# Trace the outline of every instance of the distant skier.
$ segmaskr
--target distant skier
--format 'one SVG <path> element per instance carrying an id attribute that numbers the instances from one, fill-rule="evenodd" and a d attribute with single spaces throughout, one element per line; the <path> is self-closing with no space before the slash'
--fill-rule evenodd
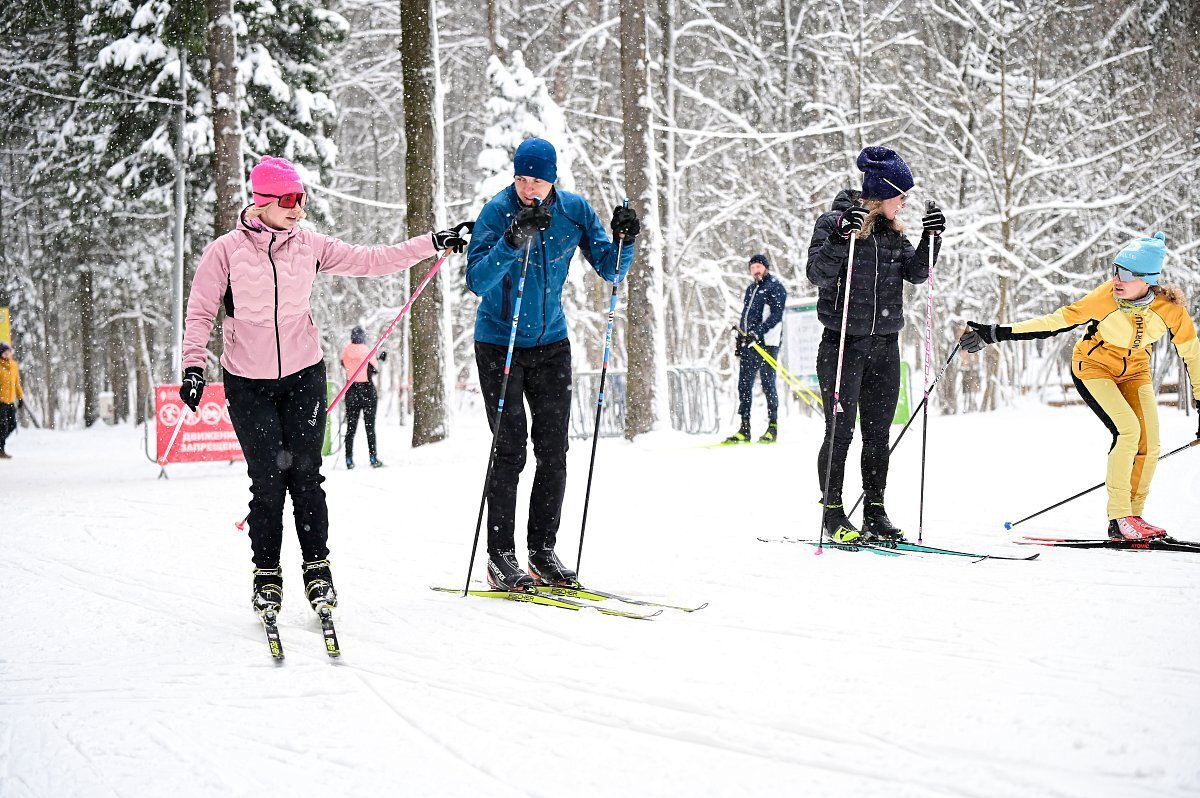
<path id="1" fill-rule="evenodd" d="M 987 324 L 971 321 L 959 342 L 971 353 L 1000 341 L 1046 338 L 1086 324 L 1084 335 L 1075 345 L 1072 357 L 1072 379 L 1082 398 L 1112 434 L 1113 442 L 1108 455 L 1106 481 L 1109 538 L 1138 540 L 1166 535 L 1165 529 L 1145 522 L 1142 515 L 1160 453 L 1158 413 L 1150 369 L 1151 345 L 1168 333 L 1186 366 L 1195 397 L 1200 397 L 1200 349 L 1196 329 L 1179 288 L 1158 285 L 1166 254 L 1165 233 L 1159 232 L 1152 238 L 1139 238 L 1129 243 L 1116 255 L 1111 277 L 1083 298 L 1048 315 L 1010 325 Z"/>
<path id="2" fill-rule="evenodd" d="M 349 387 L 345 395 L 346 417 L 345 448 L 345 462 L 347 469 L 354 469 L 353 444 L 360 412 L 363 417 L 369 452 L 370 464 L 374 469 L 384 465 L 377 457 L 375 425 L 378 396 L 376 388 L 370 378 L 379 371 L 379 361 L 386 360 L 387 352 L 380 352 L 377 359 L 373 356 L 367 366 Z M 371 351 L 366 342 L 366 332 L 361 326 L 355 326 L 351 332 L 351 342 L 344 350 L 341 356 L 342 365 L 348 375 L 354 374 Z"/>
<path id="3" fill-rule="evenodd" d="M 246 459 L 252 495 L 249 507 L 249 532 L 255 564 L 252 605 L 258 613 L 278 612 L 282 597 L 281 551 L 285 494 L 291 493 L 297 533 L 302 550 L 305 593 L 314 608 L 337 605 L 327 554 L 328 514 L 320 470 L 326 400 L 326 373 L 318 332 L 312 322 L 310 295 L 317 273 L 364 277 L 382 276 L 406 269 L 446 248 L 465 248 L 467 243 L 455 229 L 420 235 L 393 246 L 361 247 L 297 226 L 305 216 L 306 193 L 298 173 L 288 160 L 266 156 L 251 171 L 253 203 L 241 211 L 238 227 L 209 244 L 198 265 L 189 296 L 182 359 L 185 374 L 179 396 L 194 411 L 199 407 L 206 383 L 207 346 L 217 311 L 224 306 L 222 367 L 230 417 Z"/>
<path id="4" fill-rule="evenodd" d="M 572 583 L 577 575 L 560 561 L 554 551 L 565 489 L 572 378 L 571 353 L 561 295 L 571 261 L 577 249 L 605 281 L 624 277 L 634 257 L 634 241 L 641 228 L 634 210 L 616 207 L 610 224 L 614 236 L 625 236 L 619 265 L 616 245 L 611 242 L 591 204 L 578 195 L 556 189 L 557 154 L 550 142 L 535 138 L 524 140 L 514 155 L 514 183 L 487 203 L 478 217 L 468 252 L 466 287 L 481 297 L 474 330 L 477 367 L 489 422 L 494 430 L 523 261 L 528 250 L 529 261 L 492 477 L 486 489 L 488 520 L 488 580 L 497 589 L 526 589 L 534 583 L 531 575 L 546 583 Z M 527 460 L 527 438 L 531 436 L 537 464 L 531 493 L 527 535 L 529 574 L 522 570 L 516 558 L 514 534 L 518 480 Z M 524 404 L 528 403 L 533 423 L 528 426 Z"/>
<path id="5" fill-rule="evenodd" d="M 750 417 L 754 382 L 761 374 L 761 383 L 768 409 L 768 428 L 758 440 L 763 443 L 774 443 L 778 436 L 778 396 L 775 371 L 753 347 L 756 343 L 773 358 L 777 358 L 782 339 L 782 321 L 788 292 L 780 280 L 770 273 L 770 263 L 765 254 L 756 254 L 750 258 L 748 269 L 753 282 L 745 290 L 741 315 L 735 329 L 736 334 L 735 355 L 740 359 L 738 389 L 741 425 L 738 431 L 726 439 L 726 443 L 743 443 L 751 440 Z"/>
<path id="6" fill-rule="evenodd" d="M 6 451 L 6 443 L 8 436 L 17 428 L 17 410 L 24 407 L 24 395 L 20 380 L 19 367 L 14 358 L 12 346 L 4 341 L 0 341 L 0 459 L 13 459 Z"/>
<path id="7" fill-rule="evenodd" d="M 845 461 L 853 436 L 856 416 L 861 416 L 862 443 L 861 468 L 865 499 L 863 532 L 874 538 L 897 539 L 904 533 L 889 520 L 883 504 L 889 465 L 889 431 L 899 398 L 900 364 L 898 333 L 904 327 L 903 282 L 918 284 L 928 280 L 930 246 L 937 257 L 946 219 L 935 205 L 922 218 L 922 237 L 915 251 L 896 218 L 915 184 L 910 168 L 894 150 L 873 145 L 862 150 L 856 164 L 864 174 L 861 192 L 848 189 L 837 194 L 831 209 L 818 219 L 809 247 L 807 277 L 819 290 L 818 317 L 824 328 L 818 350 L 817 369 L 825 416 L 825 434 L 818 458 L 818 472 L 824 505 L 823 524 L 827 535 L 844 543 L 860 537 L 860 531 L 848 520 L 842 501 Z M 850 236 L 857 236 L 849 301 L 844 353 L 839 351 Z M 843 367 L 840 386 L 834 386 L 839 359 Z M 840 394 L 840 411 L 834 416 L 834 390 Z M 825 479 L 832 446 L 832 462 L 827 485 Z"/>

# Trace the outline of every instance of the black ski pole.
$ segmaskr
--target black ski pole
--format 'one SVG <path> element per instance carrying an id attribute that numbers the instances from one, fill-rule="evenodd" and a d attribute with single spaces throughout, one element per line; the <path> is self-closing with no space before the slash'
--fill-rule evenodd
<path id="1" fill-rule="evenodd" d="M 1016 526 L 1024 522 L 1070 502 L 1085 495 L 1105 486 L 1106 483 L 1102 482 L 1061 501 L 1049 506 L 1015 522 L 1004 522 L 1005 530 L 1011 530 Z M 1188 443 L 1160 456 L 1158 462 L 1192 447 L 1200 445 L 1200 435 L 1197 438 Z"/>
<path id="2" fill-rule="evenodd" d="M 936 288 L 934 276 L 934 255 L 933 234 L 928 237 L 929 248 L 928 253 L 928 279 L 930 288 L 927 309 L 923 380 L 923 387 L 928 386 L 932 360 L 932 325 L 934 296 Z M 923 526 L 926 468 L 928 409 L 928 403 L 922 400 L 922 436 L 919 505 L 918 544 L 923 543 Z M 930 199 L 926 204 L 926 213 L 930 214 L 937 205 Z"/>
<path id="3" fill-rule="evenodd" d="M 919 413 L 926 405 L 930 395 L 950 365 L 961 349 L 961 344 L 956 344 L 932 384 L 925 390 L 922 400 L 915 409 L 889 449 L 889 458 Z M 848 514 L 852 514 L 862 501 L 865 495 L 861 493 Z"/>
<path id="4" fill-rule="evenodd" d="M 829 493 L 838 417 L 841 411 L 840 400 L 840 392 L 845 343 L 848 321 L 848 307 L 856 239 L 858 230 L 850 232 L 845 290 L 843 296 L 843 308 L 835 379 L 833 389 L 833 402 L 828 417 L 830 421 L 827 436 L 828 450 L 823 493 L 819 543 L 816 554 L 823 554 L 823 543 L 826 529 L 824 519 L 829 502 Z"/>
<path id="5" fill-rule="evenodd" d="M 518 328 L 524 286 L 530 255 L 533 235 L 526 241 L 523 265 L 517 288 L 517 294 L 513 312 L 512 324 L 493 431 L 493 435 L 470 557 L 462 596 L 467 596 L 469 588 L 471 572 L 476 554 L 487 497 L 497 452 L 498 440 L 505 402 L 505 397 L 510 376 L 511 366 Z M 535 198 L 534 207 L 540 206 L 540 201 Z"/>
<path id="6" fill-rule="evenodd" d="M 619 234 L 616 257 L 617 277 L 613 279 L 610 301 L 610 306 L 600 378 L 588 475 L 582 515 L 580 538 L 577 553 L 576 576 L 577 580 L 580 568 L 583 544 L 586 527 L 602 411 L 604 404 L 604 389 L 607 369 L 609 362 L 620 279 L 621 257 L 625 235 Z M 626 197 L 623 202 L 623 207 L 628 208 L 629 201 Z"/>
<path id="7" fill-rule="evenodd" d="M 35 428 L 40 429 L 41 425 L 26 404 L 22 401 L 19 406 L 21 410 L 24 410 L 28 418 L 33 424 Z"/>

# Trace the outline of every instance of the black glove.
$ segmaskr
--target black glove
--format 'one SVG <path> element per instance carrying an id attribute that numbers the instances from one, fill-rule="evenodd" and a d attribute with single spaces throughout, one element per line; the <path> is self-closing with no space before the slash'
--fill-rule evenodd
<path id="1" fill-rule="evenodd" d="M 751 346 L 757 343 L 761 343 L 758 334 L 753 331 L 749 331 L 745 333 L 744 338 L 746 345 Z"/>
<path id="2" fill-rule="evenodd" d="M 23 398 L 19 399 L 18 400 L 18 409 L 25 409 L 25 403 Z"/>
<path id="3" fill-rule="evenodd" d="M 388 354 L 386 351 L 382 351 L 377 354 L 377 358 L 379 362 L 386 362 Z"/>
<path id="4" fill-rule="evenodd" d="M 202 367 L 189 367 L 185 369 L 179 393 L 181 399 L 192 411 L 196 412 L 203 395 L 206 384 Z"/>
<path id="5" fill-rule="evenodd" d="M 630 208 L 619 206 L 614 209 L 611 226 L 614 238 L 624 238 L 626 242 L 631 242 L 640 234 L 640 223 L 636 211 Z"/>
<path id="6" fill-rule="evenodd" d="M 927 236 L 939 236 L 945 231 L 946 227 L 945 218 L 943 213 L 933 201 L 926 202 L 926 212 L 922 219 L 923 234 Z"/>
<path id="7" fill-rule="evenodd" d="M 454 252 L 464 252 L 469 243 L 462 233 L 469 237 L 473 233 L 474 222 L 464 222 L 449 229 L 432 233 L 433 244 L 438 251 L 450 249 Z"/>
<path id="8" fill-rule="evenodd" d="M 836 223 L 835 236 L 843 241 L 848 240 L 853 233 L 861 229 L 863 223 L 868 213 L 867 208 L 857 205 L 848 209 L 841 214 Z"/>
<path id="9" fill-rule="evenodd" d="M 532 237 L 539 231 L 543 232 L 549 228 L 551 223 L 551 217 L 544 205 L 540 203 L 534 206 L 522 208 L 514 217 L 505 234 L 506 240 L 510 246 L 518 249 L 523 248 Z"/>
<path id="10" fill-rule="evenodd" d="M 1011 327 L 994 324 L 986 325 L 968 320 L 967 325 L 971 329 L 960 337 L 959 344 L 970 353 L 977 353 L 986 346 L 1002 341 L 1011 339 Z"/>

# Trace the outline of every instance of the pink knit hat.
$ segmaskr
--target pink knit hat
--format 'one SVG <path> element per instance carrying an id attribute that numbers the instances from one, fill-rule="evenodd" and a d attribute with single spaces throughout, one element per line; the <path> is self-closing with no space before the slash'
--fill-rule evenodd
<path id="1" fill-rule="evenodd" d="M 277 197 L 292 193 L 303 193 L 305 190 L 299 175 L 291 162 L 285 159 L 265 155 L 252 170 L 250 175 L 254 204 L 258 206 L 269 205 Z"/>

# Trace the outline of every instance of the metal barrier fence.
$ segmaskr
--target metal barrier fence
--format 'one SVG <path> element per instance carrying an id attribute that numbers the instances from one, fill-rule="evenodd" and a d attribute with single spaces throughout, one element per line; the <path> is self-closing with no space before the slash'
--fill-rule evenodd
<path id="1" fill-rule="evenodd" d="M 668 397 L 672 428 L 692 434 L 711 434 L 718 430 L 720 422 L 716 373 L 708 368 L 684 367 L 667 367 Z M 576 372 L 574 376 L 573 399 L 571 418 L 571 436 L 579 438 L 592 437 L 600 374 L 599 370 Z M 601 418 L 600 437 L 618 437 L 624 433 L 626 413 L 626 372 L 609 368 L 605 384 L 605 406 Z"/>

